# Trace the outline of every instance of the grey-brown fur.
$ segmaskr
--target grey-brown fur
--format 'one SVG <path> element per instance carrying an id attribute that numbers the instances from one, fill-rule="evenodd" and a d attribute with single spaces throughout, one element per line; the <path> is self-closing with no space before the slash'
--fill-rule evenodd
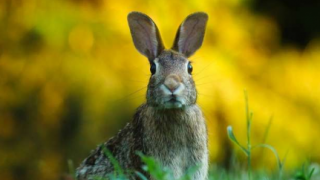
<path id="1" fill-rule="evenodd" d="M 158 29 L 152 20 L 147 16 L 141 13 L 135 12 L 129 14 L 128 21 L 135 46 L 142 54 L 148 57 L 150 64 L 156 67 L 155 73 L 150 76 L 147 93 L 147 102 L 139 107 L 134 117 L 132 122 L 129 123 L 115 136 L 102 145 L 109 150 L 119 163 L 122 168 L 140 171 L 146 175 L 150 180 L 152 177 L 141 169 L 142 165 L 140 158 L 136 153 L 138 151 L 146 155 L 154 157 L 158 161 L 165 167 L 170 168 L 174 174 L 174 178 L 178 178 L 185 174 L 188 168 L 198 165 L 201 166 L 193 176 L 191 180 L 203 180 L 207 179 L 208 163 L 207 136 L 206 124 L 201 111 L 196 104 L 197 94 L 192 76 L 189 70 L 189 61 L 187 57 L 194 53 L 202 44 L 207 17 L 206 13 L 196 13 L 189 16 L 180 26 L 173 47 L 174 50 L 164 50 Z M 94 176 L 105 176 L 114 171 L 113 166 L 105 154 L 101 145 L 87 158 L 83 162 L 77 170 L 77 179 L 93 179 Z M 133 175 L 131 179 L 137 179 Z"/>

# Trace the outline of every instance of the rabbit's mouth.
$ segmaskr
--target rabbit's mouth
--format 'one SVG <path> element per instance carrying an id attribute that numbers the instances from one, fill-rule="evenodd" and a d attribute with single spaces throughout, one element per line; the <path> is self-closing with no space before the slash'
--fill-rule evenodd
<path id="1" fill-rule="evenodd" d="M 168 100 L 164 101 L 164 103 L 163 104 L 165 109 L 179 109 L 184 107 L 185 106 L 184 101 L 180 98 L 176 96 L 173 95 L 169 97 Z"/>

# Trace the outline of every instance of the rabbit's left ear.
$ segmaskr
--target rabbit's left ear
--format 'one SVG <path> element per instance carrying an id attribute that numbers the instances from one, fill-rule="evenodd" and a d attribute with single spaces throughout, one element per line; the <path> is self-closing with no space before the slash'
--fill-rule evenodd
<path id="1" fill-rule="evenodd" d="M 206 13 L 202 12 L 198 12 L 192 14 L 188 16 L 180 26 L 176 35 L 174 43 L 172 49 L 179 52 L 183 54 L 187 57 L 191 56 L 194 53 L 201 47 L 203 40 L 205 32 L 206 24 L 208 19 L 208 15 Z"/>
<path id="2" fill-rule="evenodd" d="M 148 58 L 151 63 L 163 50 L 164 46 L 161 39 L 159 31 L 156 25 L 152 20 L 151 18 L 144 14 L 139 12 L 131 12 L 128 16 L 128 21 L 133 41 L 135 46 L 137 50 Z"/>

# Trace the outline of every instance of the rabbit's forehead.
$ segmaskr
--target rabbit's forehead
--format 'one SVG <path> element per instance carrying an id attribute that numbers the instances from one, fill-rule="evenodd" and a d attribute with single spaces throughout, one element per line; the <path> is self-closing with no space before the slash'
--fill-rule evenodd
<path id="1" fill-rule="evenodd" d="M 165 59 L 158 59 L 158 60 L 154 62 L 157 64 L 157 68 L 162 75 L 166 75 L 174 73 L 175 74 L 180 74 L 180 73 L 185 71 L 187 62 L 187 60 L 177 59 L 179 60 Z"/>
<path id="2" fill-rule="evenodd" d="M 162 67 L 166 69 L 166 68 L 170 69 L 171 68 L 176 68 L 181 66 L 185 66 L 185 64 L 189 61 L 185 59 L 158 59 L 157 61 L 157 65 L 158 64 Z"/>
<path id="3" fill-rule="evenodd" d="M 181 55 L 175 52 L 171 51 L 167 51 L 163 53 L 155 59 L 155 63 L 159 66 L 160 66 L 161 71 L 170 72 L 174 71 L 178 71 L 179 69 L 184 70 L 188 61 L 188 59 Z"/>

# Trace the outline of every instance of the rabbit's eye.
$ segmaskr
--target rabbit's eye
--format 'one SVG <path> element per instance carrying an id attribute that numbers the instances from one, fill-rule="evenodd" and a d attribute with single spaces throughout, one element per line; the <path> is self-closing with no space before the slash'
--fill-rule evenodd
<path id="1" fill-rule="evenodd" d="M 188 72 L 191 76 L 191 74 L 193 70 L 193 68 L 190 62 L 189 61 L 188 65 L 187 69 L 188 67 Z"/>
<path id="2" fill-rule="evenodd" d="M 154 63 L 152 63 L 150 69 L 150 73 L 151 71 L 152 75 L 154 75 L 156 71 L 156 64 Z"/>

